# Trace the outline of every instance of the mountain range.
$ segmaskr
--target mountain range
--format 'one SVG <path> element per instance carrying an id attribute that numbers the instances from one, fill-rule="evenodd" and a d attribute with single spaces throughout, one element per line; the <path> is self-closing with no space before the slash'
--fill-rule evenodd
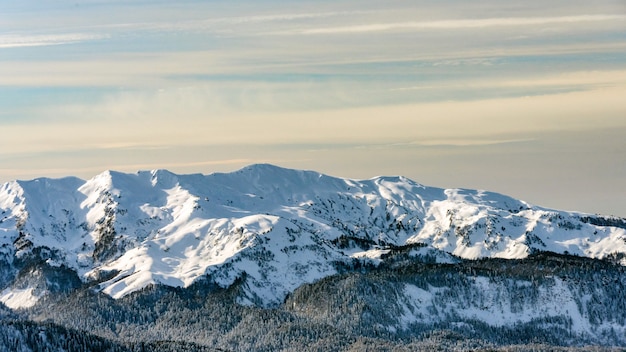
<path id="1" fill-rule="evenodd" d="M 387 342 L 439 331 L 475 335 L 487 343 L 527 343 L 523 340 L 490 338 L 493 329 L 510 334 L 522 328 L 546 332 L 536 342 L 567 345 L 626 345 L 626 310 L 625 306 L 626 219 L 548 209 L 493 192 L 462 189 L 444 189 L 425 186 L 403 177 L 378 177 L 362 180 L 333 177 L 311 171 L 293 170 L 260 163 L 231 173 L 179 175 L 163 170 L 126 173 L 107 171 L 86 181 L 74 177 L 10 182 L 0 185 L 0 299 L 10 320 L 38 324 L 44 321 L 79 330 L 88 325 L 102 330 L 97 336 L 123 343 L 160 341 L 148 331 L 134 337 L 116 327 L 103 328 L 92 319 L 80 326 L 60 313 L 77 308 L 65 304 L 85 295 L 99 301 L 97 311 L 126 302 L 136 302 L 150 292 L 204 292 L 205 296 L 232 291 L 232 307 L 256 314 L 289 314 L 306 320 L 308 324 L 330 324 L 353 339 L 385 337 Z M 202 338 L 192 334 L 187 342 L 238 350 L 232 343 L 210 338 L 206 330 Z M 246 347 L 260 350 L 263 345 L 253 343 Z M 170 331 L 180 329 L 170 322 Z M 347 317 L 358 317 L 357 321 L 346 321 Z M 177 340 L 175 333 L 165 339 Z"/>

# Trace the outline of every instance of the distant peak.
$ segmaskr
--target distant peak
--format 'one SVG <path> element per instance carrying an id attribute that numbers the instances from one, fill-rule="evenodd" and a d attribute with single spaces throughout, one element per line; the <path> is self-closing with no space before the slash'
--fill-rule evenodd
<path id="1" fill-rule="evenodd" d="M 322 174 L 316 172 L 296 169 L 292 169 L 279 166 L 267 163 L 260 163 L 258 164 L 252 164 L 244 167 L 233 173 L 247 174 L 256 178 L 263 179 L 268 178 L 286 178 L 297 177 L 304 174 L 314 174 L 317 176 Z"/>
<path id="2" fill-rule="evenodd" d="M 146 172 L 150 174 L 151 179 L 150 181 L 153 186 L 161 185 L 162 186 L 168 188 L 174 187 L 178 182 L 178 175 L 165 169 L 157 169 Z"/>
<path id="3" fill-rule="evenodd" d="M 396 176 L 378 176 L 371 179 L 372 180 L 377 183 L 383 183 L 381 182 L 392 183 L 403 183 L 420 188 L 426 188 L 426 186 L 404 176 L 394 175 Z"/>
<path id="4" fill-rule="evenodd" d="M 111 185 L 114 179 L 121 173 L 113 170 L 106 170 L 91 178 L 88 182 L 93 183 L 98 183 L 104 185 Z"/>
<path id="5" fill-rule="evenodd" d="M 106 170 L 93 177 L 91 180 L 110 180 L 115 177 L 121 174 L 122 173 L 114 170 Z"/>
<path id="6" fill-rule="evenodd" d="M 396 176 L 379 176 L 372 178 L 375 180 L 382 182 L 405 182 L 407 179 L 401 176 L 394 175 Z"/>
<path id="7" fill-rule="evenodd" d="M 264 172 L 274 172 L 297 171 L 295 170 L 286 168 L 271 164 L 267 163 L 258 163 L 256 164 L 251 164 L 242 168 L 238 171 Z"/>
<path id="8" fill-rule="evenodd" d="M 172 172 L 166 169 L 152 169 L 154 170 L 146 171 L 140 171 L 140 173 L 147 172 L 151 174 L 152 176 L 157 177 L 163 175 L 169 175 L 167 176 L 177 175 Z"/>

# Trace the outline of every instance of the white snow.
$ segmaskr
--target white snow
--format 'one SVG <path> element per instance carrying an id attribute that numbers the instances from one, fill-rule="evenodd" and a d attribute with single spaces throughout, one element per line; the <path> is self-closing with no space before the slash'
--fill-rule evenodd
<path id="1" fill-rule="evenodd" d="M 0 302 L 4 303 L 8 307 L 12 309 L 28 308 L 33 306 L 38 302 L 39 297 L 33 294 L 34 288 L 16 289 L 8 288 L 0 293 Z"/>
<path id="2" fill-rule="evenodd" d="M 353 258 L 368 259 L 373 263 L 378 264 L 382 262 L 381 256 L 390 252 L 391 250 L 387 249 L 383 249 L 375 248 L 377 249 L 373 249 L 365 251 L 358 251 L 351 254 L 349 256 Z"/>
<path id="3" fill-rule="evenodd" d="M 449 298 L 450 294 L 447 287 L 437 288 L 430 286 L 426 290 L 410 284 L 405 284 L 400 300 L 403 313 L 400 320 L 403 328 L 408 328 L 410 324 L 418 322 L 426 323 L 440 320 L 451 314 L 464 319 L 474 319 L 482 321 L 492 326 L 513 325 L 517 323 L 526 323 L 539 318 L 566 316 L 572 318 L 572 331 L 579 333 L 592 333 L 593 328 L 586 317 L 580 312 L 575 299 L 571 291 L 563 280 L 557 277 L 552 278 L 555 283 L 539 288 L 539 296 L 534 300 L 518 301 L 519 305 L 516 309 L 512 309 L 510 303 L 515 301 L 510 292 L 509 286 L 490 281 L 488 277 L 474 277 L 471 292 L 475 292 L 471 302 L 461 302 Z M 599 329 L 608 328 L 623 329 L 617 324 L 606 323 Z M 516 281 L 514 284 L 520 287 L 532 285 L 526 281 Z"/>
<path id="4" fill-rule="evenodd" d="M 100 285 L 104 292 L 118 298 L 155 283 L 177 286 L 187 286 L 207 274 L 220 285 L 229 285 L 245 271 L 248 275 L 251 301 L 254 293 L 263 303 L 281 302 L 286 294 L 301 285 L 335 273 L 333 262 L 357 259 L 378 263 L 389 250 L 386 244 L 397 246 L 421 242 L 429 247 L 412 251 L 412 255 L 433 255 L 439 262 L 454 262 L 452 255 L 471 259 L 484 257 L 523 258 L 534 249 L 602 258 L 613 253 L 626 253 L 626 229 L 597 226 L 580 221 L 581 214 L 556 211 L 533 206 L 503 195 L 482 191 L 425 187 L 403 177 L 379 177 L 368 180 L 354 180 L 331 177 L 310 171 L 290 170 L 268 165 L 253 165 L 232 173 L 177 175 L 164 170 L 144 171 L 132 174 L 107 171 L 87 181 L 72 178 L 9 182 L 0 186 L 0 254 L 18 257 L 36 247 L 45 246 L 61 254 L 61 258 L 52 264 L 74 268 L 85 281 L 104 271 L 119 270 L 118 275 Z M 108 225 L 113 225 L 114 238 L 109 256 L 95 259 L 93 255 Z M 7 302 L 37 300 L 25 291 L 5 291 Z M 361 239 L 372 245 L 368 248 L 338 246 L 342 237 Z M 22 243 L 33 243 L 17 251 L 14 244 L 19 237 Z"/>

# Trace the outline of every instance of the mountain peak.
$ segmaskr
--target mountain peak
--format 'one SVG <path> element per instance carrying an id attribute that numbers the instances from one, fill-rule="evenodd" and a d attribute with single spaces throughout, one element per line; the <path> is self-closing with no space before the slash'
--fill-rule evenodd
<path id="1" fill-rule="evenodd" d="M 149 171 L 141 171 L 137 174 L 140 176 L 145 176 L 145 177 L 149 176 L 152 186 L 159 186 L 162 188 L 170 188 L 174 187 L 178 183 L 178 179 L 179 175 L 173 173 L 167 170 L 163 169 L 157 169 Z"/>
<path id="2" fill-rule="evenodd" d="M 266 163 L 261 163 L 257 164 L 252 164 L 235 171 L 234 174 L 244 174 L 261 180 L 281 179 L 287 181 L 295 179 L 303 179 L 312 180 L 316 178 L 329 177 L 314 171 L 292 169 Z"/>

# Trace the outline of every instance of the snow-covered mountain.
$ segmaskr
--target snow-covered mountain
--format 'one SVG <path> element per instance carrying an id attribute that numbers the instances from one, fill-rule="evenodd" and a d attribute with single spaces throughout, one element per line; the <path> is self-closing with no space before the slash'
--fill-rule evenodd
<path id="1" fill-rule="evenodd" d="M 146 171 L 130 174 L 107 171 L 87 181 L 71 178 L 8 182 L 0 186 L 0 301 L 12 308 L 30 307 L 48 293 L 87 283 L 116 299 L 153 284 L 186 287 L 201 279 L 226 287 L 245 276 L 247 285 L 239 303 L 263 306 L 278 305 L 300 286 L 336 274 L 342 265 L 377 265 L 384 263 L 389 253 L 399 249 L 408 250 L 410 256 L 451 263 L 463 258 L 524 258 L 533 253 L 544 251 L 617 261 L 626 265 L 626 220 L 587 214 L 545 209 L 499 194 L 482 191 L 426 187 L 403 177 L 378 177 L 367 180 L 336 178 L 310 171 L 293 170 L 263 164 L 249 166 L 232 173 L 177 175 L 164 170 Z M 79 281 L 63 276 L 60 272 L 76 273 Z M 55 282 L 50 281 L 51 273 L 65 279 Z M 407 287 L 412 295 L 418 289 Z"/>

